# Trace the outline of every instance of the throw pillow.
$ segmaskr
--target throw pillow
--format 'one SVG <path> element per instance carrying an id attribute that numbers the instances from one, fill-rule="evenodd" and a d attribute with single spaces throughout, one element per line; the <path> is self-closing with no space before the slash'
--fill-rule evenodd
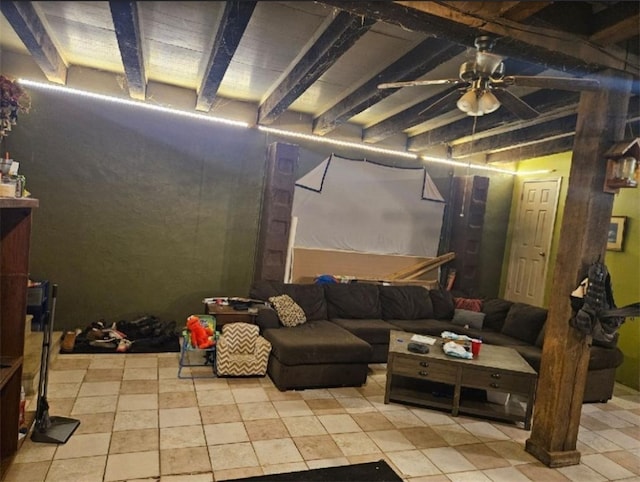
<path id="1" fill-rule="evenodd" d="M 438 320 L 449 320 L 453 318 L 455 306 L 452 295 L 449 291 L 441 287 L 430 290 L 429 293 L 433 307 L 433 317 Z"/>
<path id="2" fill-rule="evenodd" d="M 460 309 L 471 311 L 478 312 L 482 311 L 483 300 L 479 299 L 475 299 L 458 297 L 454 297 L 454 302 L 455 308 Z"/>
<path id="3" fill-rule="evenodd" d="M 548 310 L 523 303 L 514 303 L 507 314 L 501 333 L 526 342 L 534 346 L 538 336 L 546 320 Z"/>
<path id="4" fill-rule="evenodd" d="M 294 327 L 306 322 L 306 317 L 304 312 L 300 306 L 289 296 L 285 294 L 285 295 L 270 297 L 268 301 L 270 302 L 276 311 L 283 325 L 287 327 Z"/>
<path id="5" fill-rule="evenodd" d="M 498 298 L 484 300 L 482 307 L 482 312 L 486 314 L 484 322 L 484 329 L 491 329 L 500 332 L 502 329 L 507 314 L 514 302 Z"/>
<path id="6" fill-rule="evenodd" d="M 453 324 L 466 327 L 475 329 L 480 330 L 482 329 L 484 320 L 486 315 L 484 313 L 462 309 L 455 309 L 454 318 L 453 316 L 452 322 Z"/>

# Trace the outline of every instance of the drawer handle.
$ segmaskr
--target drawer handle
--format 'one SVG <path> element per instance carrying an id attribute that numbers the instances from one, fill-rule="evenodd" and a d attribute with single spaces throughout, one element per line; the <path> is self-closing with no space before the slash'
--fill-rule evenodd
<path id="1" fill-rule="evenodd" d="M 424 371 L 421 371 L 417 373 L 421 376 L 426 376 L 424 377 L 428 376 L 428 372 Z"/>
<path id="2" fill-rule="evenodd" d="M 426 367 L 425 368 L 429 366 L 429 363 L 423 361 L 418 364 L 422 367 Z"/>
<path id="3" fill-rule="evenodd" d="M 499 373 L 495 373 L 490 376 L 495 379 L 499 379 L 501 378 L 501 374 Z"/>
<path id="4" fill-rule="evenodd" d="M 499 388 L 499 384 L 497 383 L 492 383 L 489 385 L 493 388 Z"/>

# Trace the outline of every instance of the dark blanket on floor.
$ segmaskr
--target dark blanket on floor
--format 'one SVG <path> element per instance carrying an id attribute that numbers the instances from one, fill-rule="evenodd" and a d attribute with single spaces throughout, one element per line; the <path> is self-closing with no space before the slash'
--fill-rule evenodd
<path id="1" fill-rule="evenodd" d="M 239 479 L 232 479 L 236 482 L 402 482 L 402 480 L 384 460 L 374 462 L 316 469 L 311 470 L 258 476 Z"/>
<path id="2" fill-rule="evenodd" d="M 72 352 L 61 350 L 61 353 L 147 353 L 180 352 L 179 335 L 175 321 L 162 321 L 153 316 L 144 316 L 134 320 L 122 320 L 112 324 L 108 324 L 103 320 L 91 324 L 76 336 L 74 347 Z M 124 334 L 126 350 L 117 351 L 121 341 L 114 338 L 113 327 L 119 336 Z"/>

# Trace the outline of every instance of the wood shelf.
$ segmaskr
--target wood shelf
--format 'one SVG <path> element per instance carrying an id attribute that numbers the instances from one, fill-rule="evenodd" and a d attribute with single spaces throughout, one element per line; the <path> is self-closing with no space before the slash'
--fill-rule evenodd
<path id="1" fill-rule="evenodd" d="M 0 357 L 0 389 L 4 388 L 15 372 L 22 366 L 23 358 L 22 356 L 18 357 Z"/>
<path id="2" fill-rule="evenodd" d="M 32 209 L 39 206 L 39 200 L 31 198 L 8 198 L 0 198 L 0 283 L 2 287 L 0 294 L 0 348 L 2 367 L 0 371 L 0 386 L 2 403 L 0 403 L 0 419 L 2 426 L 0 433 L 0 480 L 4 476 L 24 438 L 19 439 L 19 413 L 24 354 L 25 323 L 27 302 L 27 288 L 29 268 L 29 256 L 31 229 Z M 30 416 L 29 424 L 33 423 L 34 416 Z"/>
<path id="3" fill-rule="evenodd" d="M 0 197 L 0 208 L 35 208 L 39 206 L 39 200 L 34 198 L 20 198 Z"/>

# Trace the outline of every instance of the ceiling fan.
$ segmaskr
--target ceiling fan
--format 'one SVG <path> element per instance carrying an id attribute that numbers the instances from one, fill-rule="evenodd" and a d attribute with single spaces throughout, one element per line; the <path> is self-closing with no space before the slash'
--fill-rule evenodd
<path id="1" fill-rule="evenodd" d="M 422 111 L 420 115 L 445 105 L 458 96 L 457 107 L 469 116 L 480 116 L 493 112 L 503 105 L 519 118 L 526 120 L 536 118 L 540 113 L 517 96 L 507 90 L 511 86 L 532 87 L 575 91 L 600 89 L 600 83 L 594 79 L 540 76 L 506 76 L 502 57 L 491 52 L 495 41 L 487 36 L 476 37 L 474 44 L 476 48 L 474 60 L 465 62 L 460 66 L 459 79 L 420 80 L 384 83 L 377 86 L 381 89 L 436 85 L 461 85 L 461 89 L 451 91 Z"/>

